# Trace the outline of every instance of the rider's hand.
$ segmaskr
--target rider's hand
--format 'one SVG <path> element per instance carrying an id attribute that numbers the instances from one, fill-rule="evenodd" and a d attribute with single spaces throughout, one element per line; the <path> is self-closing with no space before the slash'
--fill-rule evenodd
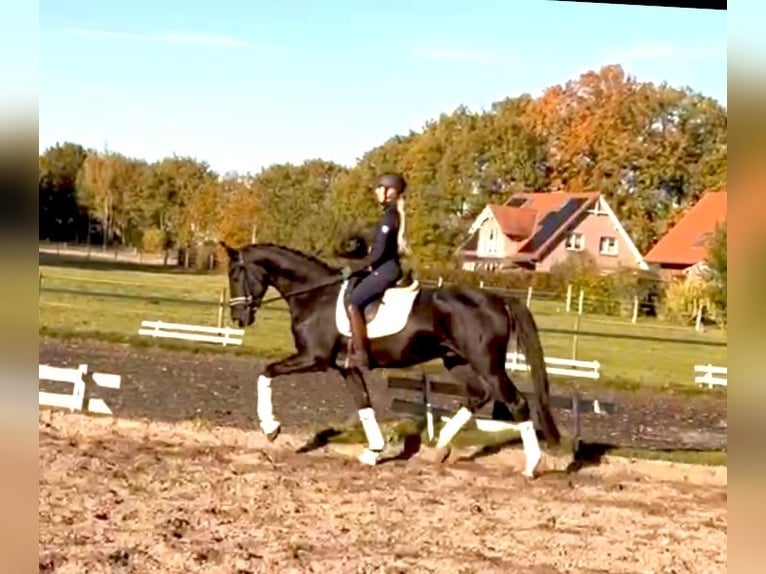
<path id="1" fill-rule="evenodd" d="M 350 267 L 348 266 L 344 266 L 341 271 L 341 275 L 343 279 L 347 279 L 352 275 L 352 271 Z"/>

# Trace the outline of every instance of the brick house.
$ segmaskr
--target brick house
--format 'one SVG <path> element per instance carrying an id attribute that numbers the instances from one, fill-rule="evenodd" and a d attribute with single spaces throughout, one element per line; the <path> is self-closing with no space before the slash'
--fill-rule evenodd
<path id="1" fill-rule="evenodd" d="M 549 192 L 545 193 L 516 193 L 504 204 L 488 204 L 475 220 L 468 232 L 469 238 L 459 249 L 463 269 L 469 270 L 511 268 L 515 267 L 544 272 L 548 272 L 556 263 L 564 261 L 571 253 L 587 252 L 592 255 L 600 269 L 607 271 L 623 268 L 646 269 L 649 267 L 601 193 L 581 193 Z"/>
<path id="2" fill-rule="evenodd" d="M 709 242 L 713 235 L 718 224 L 727 221 L 727 190 L 708 191 L 692 206 L 680 218 L 649 250 L 644 257 L 647 262 L 658 267 L 660 274 L 666 278 L 699 276 L 705 269 Z"/>

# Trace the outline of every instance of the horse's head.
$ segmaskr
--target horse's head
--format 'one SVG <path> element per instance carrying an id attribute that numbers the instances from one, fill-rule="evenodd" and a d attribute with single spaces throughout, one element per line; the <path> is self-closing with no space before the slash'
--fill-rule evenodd
<path id="1" fill-rule="evenodd" d="M 231 317 L 233 322 L 242 328 L 252 325 L 255 319 L 255 314 L 269 286 L 268 278 L 264 270 L 259 265 L 246 261 L 241 251 L 229 246 L 221 240 L 220 245 L 225 249 L 229 259 L 228 270 Z"/>

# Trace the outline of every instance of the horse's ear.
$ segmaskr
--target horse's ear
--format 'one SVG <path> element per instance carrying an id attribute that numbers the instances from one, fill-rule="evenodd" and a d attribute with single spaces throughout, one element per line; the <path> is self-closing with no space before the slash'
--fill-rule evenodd
<path id="1" fill-rule="evenodd" d="M 222 240 L 218 243 L 225 249 L 228 256 L 231 261 L 236 261 L 240 259 L 240 252 L 236 249 L 228 245 L 225 241 Z"/>

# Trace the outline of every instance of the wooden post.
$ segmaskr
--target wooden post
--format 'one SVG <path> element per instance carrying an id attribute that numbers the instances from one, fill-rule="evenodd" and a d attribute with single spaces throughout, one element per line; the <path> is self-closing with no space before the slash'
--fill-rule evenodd
<path id="1" fill-rule="evenodd" d="M 572 295 L 572 285 L 571 283 L 567 285 L 566 303 L 565 310 L 567 314 L 571 311 Z"/>
<path id="2" fill-rule="evenodd" d="M 575 334 L 574 332 L 572 343 L 572 360 L 577 360 L 578 333 L 580 328 L 581 314 L 577 314 L 576 316 L 574 328 Z"/>
<path id="3" fill-rule="evenodd" d="M 581 288 L 579 292 L 578 307 L 578 315 L 580 315 L 583 313 L 584 299 L 584 289 Z"/>
<path id="4" fill-rule="evenodd" d="M 532 305 L 531 304 L 533 289 L 531 285 L 528 287 L 527 296 L 527 300 L 526 304 L 528 308 Z"/>
<path id="5" fill-rule="evenodd" d="M 442 287 L 443 283 L 443 279 L 442 276 L 439 276 L 438 281 L 438 286 L 439 288 Z"/>
<path id="6" fill-rule="evenodd" d="M 698 301 L 697 314 L 695 324 L 695 331 L 699 332 L 702 331 L 702 319 L 703 305 L 702 301 Z"/>
<path id="7" fill-rule="evenodd" d="M 633 306 L 632 317 L 631 322 L 635 324 L 637 321 L 639 304 L 638 297 L 638 295 L 634 296 Z"/>
<path id="8" fill-rule="evenodd" d="M 481 280 L 479 286 L 482 290 L 484 287 L 484 282 L 485 281 Z"/>
<path id="9" fill-rule="evenodd" d="M 218 328 L 223 328 L 223 323 L 224 305 L 226 297 L 226 289 L 224 286 L 221 290 L 219 298 L 218 314 L 218 318 L 217 323 Z"/>

